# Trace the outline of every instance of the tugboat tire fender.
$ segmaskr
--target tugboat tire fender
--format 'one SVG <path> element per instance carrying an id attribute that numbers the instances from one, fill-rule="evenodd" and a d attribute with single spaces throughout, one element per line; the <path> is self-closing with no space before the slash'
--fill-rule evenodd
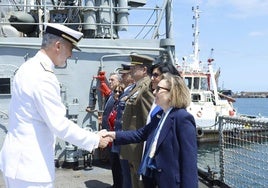
<path id="1" fill-rule="evenodd" d="M 197 128 L 196 133 L 198 138 L 199 138 L 203 137 L 204 133 L 205 132 L 201 129 L 203 128 Z"/>

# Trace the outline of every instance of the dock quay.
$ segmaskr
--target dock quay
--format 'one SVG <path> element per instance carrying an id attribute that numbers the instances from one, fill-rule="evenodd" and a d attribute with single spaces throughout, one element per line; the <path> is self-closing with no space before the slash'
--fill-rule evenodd
<path id="1" fill-rule="evenodd" d="M 220 93 L 225 95 L 228 96 L 235 98 L 268 98 L 268 92 L 266 91 L 248 91 L 234 92 L 231 90 L 226 89 L 224 90 L 220 90 Z"/>
<path id="2" fill-rule="evenodd" d="M 238 92 L 240 93 L 235 93 L 231 95 L 232 97 L 237 98 L 268 98 L 268 92 Z"/>

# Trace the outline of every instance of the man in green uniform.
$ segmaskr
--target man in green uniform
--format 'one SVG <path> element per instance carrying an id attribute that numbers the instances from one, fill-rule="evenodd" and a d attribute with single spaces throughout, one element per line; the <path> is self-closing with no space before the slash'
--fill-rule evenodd
<path id="1" fill-rule="evenodd" d="M 154 99 L 153 93 L 150 88 L 151 79 L 149 73 L 151 67 L 154 59 L 148 56 L 135 54 L 130 55 L 131 61 L 131 73 L 134 80 L 136 84 L 128 96 L 126 100 L 126 106 L 122 118 L 122 130 L 135 130 L 145 125 L 146 125 L 146 120 L 152 104 Z M 121 158 L 128 160 L 131 176 L 132 188 L 139 188 L 143 187 L 142 182 L 137 174 L 138 169 L 140 164 L 143 150 L 143 143 L 135 144 L 125 145 L 121 147 Z"/>

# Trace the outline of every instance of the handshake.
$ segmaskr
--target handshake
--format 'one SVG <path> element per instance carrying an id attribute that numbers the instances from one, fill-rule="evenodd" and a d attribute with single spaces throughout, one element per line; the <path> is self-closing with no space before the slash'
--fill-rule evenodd
<path id="1" fill-rule="evenodd" d="M 107 147 L 108 144 L 112 142 L 113 142 L 113 141 L 115 138 L 115 132 L 113 131 L 108 131 L 105 129 L 102 130 L 97 133 L 99 135 L 100 139 L 98 147 L 100 148 L 104 148 Z"/>

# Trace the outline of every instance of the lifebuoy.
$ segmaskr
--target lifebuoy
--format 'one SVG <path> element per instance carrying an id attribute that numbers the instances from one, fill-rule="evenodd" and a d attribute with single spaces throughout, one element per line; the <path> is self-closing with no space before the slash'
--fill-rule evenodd
<path id="1" fill-rule="evenodd" d="M 235 115 L 235 111 L 233 110 L 229 110 L 229 116 L 234 116 Z"/>
<path id="2" fill-rule="evenodd" d="M 196 117 L 201 117 L 202 116 L 202 112 L 200 111 L 198 111 L 196 115 L 198 116 Z"/>

